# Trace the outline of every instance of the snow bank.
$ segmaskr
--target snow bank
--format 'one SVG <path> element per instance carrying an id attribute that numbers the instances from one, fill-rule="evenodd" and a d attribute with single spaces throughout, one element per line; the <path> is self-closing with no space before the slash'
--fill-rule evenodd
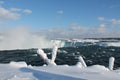
<path id="1" fill-rule="evenodd" d="M 9 64 L 0 64 L 0 80 L 119 80 L 120 78 L 120 70 L 115 70 L 111 71 L 107 68 L 103 66 L 99 65 L 96 65 L 88 67 L 80 68 L 76 66 L 63 66 L 65 65 L 57 66 L 48 66 L 34 67 L 36 66 L 30 67 L 25 64 L 27 63 L 21 62 L 12 62 Z M 24 66 L 21 66 L 22 65 Z"/>
<path id="2" fill-rule="evenodd" d="M 10 65 L 14 67 L 27 67 L 27 64 L 24 62 L 16 62 L 12 61 L 11 63 L 10 61 Z"/>
<path id="3" fill-rule="evenodd" d="M 109 69 L 104 66 L 98 65 L 94 65 L 89 67 L 92 69 L 96 69 L 100 71 L 109 71 Z"/>

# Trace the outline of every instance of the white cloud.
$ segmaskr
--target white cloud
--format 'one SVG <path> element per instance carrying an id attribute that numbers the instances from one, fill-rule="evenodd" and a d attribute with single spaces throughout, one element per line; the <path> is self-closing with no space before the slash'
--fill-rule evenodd
<path id="1" fill-rule="evenodd" d="M 104 17 L 98 17 L 98 20 L 103 21 L 104 21 Z"/>
<path id="2" fill-rule="evenodd" d="M 56 32 L 58 31 L 55 29 L 52 30 L 54 31 L 50 32 L 47 31 L 49 35 L 50 38 L 51 34 L 53 38 L 53 35 L 55 36 L 54 37 L 61 38 L 61 37 L 64 38 L 94 38 L 92 37 L 96 38 L 97 36 L 97 38 L 106 37 L 120 37 L 118 34 L 120 34 L 120 32 L 115 30 L 111 30 L 109 24 L 101 24 L 97 26 L 94 27 L 94 26 L 89 27 L 91 26 L 82 26 L 75 24 L 73 24 L 71 25 L 69 30 L 64 30 L 64 29 L 60 31 Z M 53 32 L 56 31 L 55 33 L 56 34 L 52 33 Z M 114 31 L 114 35 L 113 33 Z"/>
<path id="3" fill-rule="evenodd" d="M 15 13 L 11 11 L 1 7 L 0 10 L 0 18 L 3 19 L 8 19 L 15 20 L 19 19 L 20 15 L 20 14 Z"/>
<path id="4" fill-rule="evenodd" d="M 105 24 L 100 24 L 100 25 L 97 29 L 98 32 L 104 34 L 106 33 L 107 25 Z"/>
<path id="5" fill-rule="evenodd" d="M 89 28 L 85 27 L 86 26 L 81 26 L 76 24 L 72 24 L 70 27 L 72 31 L 78 31 L 79 32 L 88 31 Z"/>
<path id="6" fill-rule="evenodd" d="M 10 8 L 10 10 L 14 12 L 18 12 L 22 10 L 18 8 Z"/>
<path id="7" fill-rule="evenodd" d="M 57 11 L 58 14 L 63 14 L 65 12 L 62 10 Z"/>
<path id="8" fill-rule="evenodd" d="M 11 20 L 16 20 L 20 18 L 21 16 L 20 12 L 25 12 L 23 13 L 28 14 L 32 13 L 32 11 L 28 9 L 23 10 L 18 8 L 14 8 L 6 9 L 2 7 L 0 7 L 0 19 Z"/>
<path id="9" fill-rule="evenodd" d="M 119 25 L 120 24 L 120 20 L 115 19 L 111 19 L 112 24 L 115 25 Z"/>
<path id="10" fill-rule="evenodd" d="M 100 28 L 106 28 L 108 26 L 105 24 L 100 24 Z"/>
<path id="11" fill-rule="evenodd" d="M 31 14 L 32 12 L 33 11 L 29 9 L 25 9 L 24 11 L 23 9 L 23 13 L 27 14 Z"/>

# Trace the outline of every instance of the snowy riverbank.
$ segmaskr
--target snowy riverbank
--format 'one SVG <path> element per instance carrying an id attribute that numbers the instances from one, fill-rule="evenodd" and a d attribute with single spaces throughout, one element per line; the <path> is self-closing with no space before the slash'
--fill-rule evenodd
<path id="1" fill-rule="evenodd" d="M 0 80 L 119 80 L 120 78 L 120 70 L 115 70 L 111 71 L 107 68 L 106 68 L 103 66 L 98 65 L 90 66 L 85 68 L 81 68 L 78 66 L 69 66 L 65 65 L 57 66 L 43 66 L 39 67 L 31 66 L 27 66 L 25 62 L 12 62 L 9 64 L 0 64 Z"/>

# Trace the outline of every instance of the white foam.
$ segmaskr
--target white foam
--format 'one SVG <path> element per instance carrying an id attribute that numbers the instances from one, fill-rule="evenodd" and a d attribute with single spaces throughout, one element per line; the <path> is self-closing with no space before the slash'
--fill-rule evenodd
<path id="1" fill-rule="evenodd" d="M 120 42 L 111 42 L 107 43 L 107 46 L 111 46 L 120 47 Z"/>

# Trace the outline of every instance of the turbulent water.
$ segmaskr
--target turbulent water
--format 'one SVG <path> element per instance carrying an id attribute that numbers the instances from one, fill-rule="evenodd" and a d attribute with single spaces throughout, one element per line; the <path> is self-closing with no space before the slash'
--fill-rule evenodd
<path id="1" fill-rule="evenodd" d="M 111 57 L 115 57 L 115 68 L 119 68 L 120 66 L 120 47 L 118 46 L 108 45 L 108 43 L 115 43 L 115 44 L 120 43 L 119 42 L 118 40 L 117 43 L 115 42 L 117 41 L 111 41 L 113 42 L 107 41 L 100 41 L 90 42 L 86 41 L 82 42 L 78 41 L 80 42 L 74 42 L 74 45 L 73 42 L 68 42 L 64 43 L 64 45 L 60 48 L 58 49 L 57 53 L 57 57 L 55 61 L 58 65 L 66 64 L 69 65 L 75 65 L 78 61 L 78 57 L 81 56 L 83 57 L 85 61 L 88 66 L 96 64 L 104 65 L 104 66 L 108 67 L 109 58 Z M 8 63 L 12 61 L 16 61 L 16 62 L 20 61 L 24 61 L 29 65 L 37 66 L 41 66 L 45 63 L 44 62 L 37 53 L 37 49 L 26 49 L 24 50 L 10 50 L 0 51 L 0 63 Z M 47 55 L 50 60 L 51 58 L 52 49 L 50 48 L 46 48 L 48 49 L 43 49 L 44 51 Z"/>

